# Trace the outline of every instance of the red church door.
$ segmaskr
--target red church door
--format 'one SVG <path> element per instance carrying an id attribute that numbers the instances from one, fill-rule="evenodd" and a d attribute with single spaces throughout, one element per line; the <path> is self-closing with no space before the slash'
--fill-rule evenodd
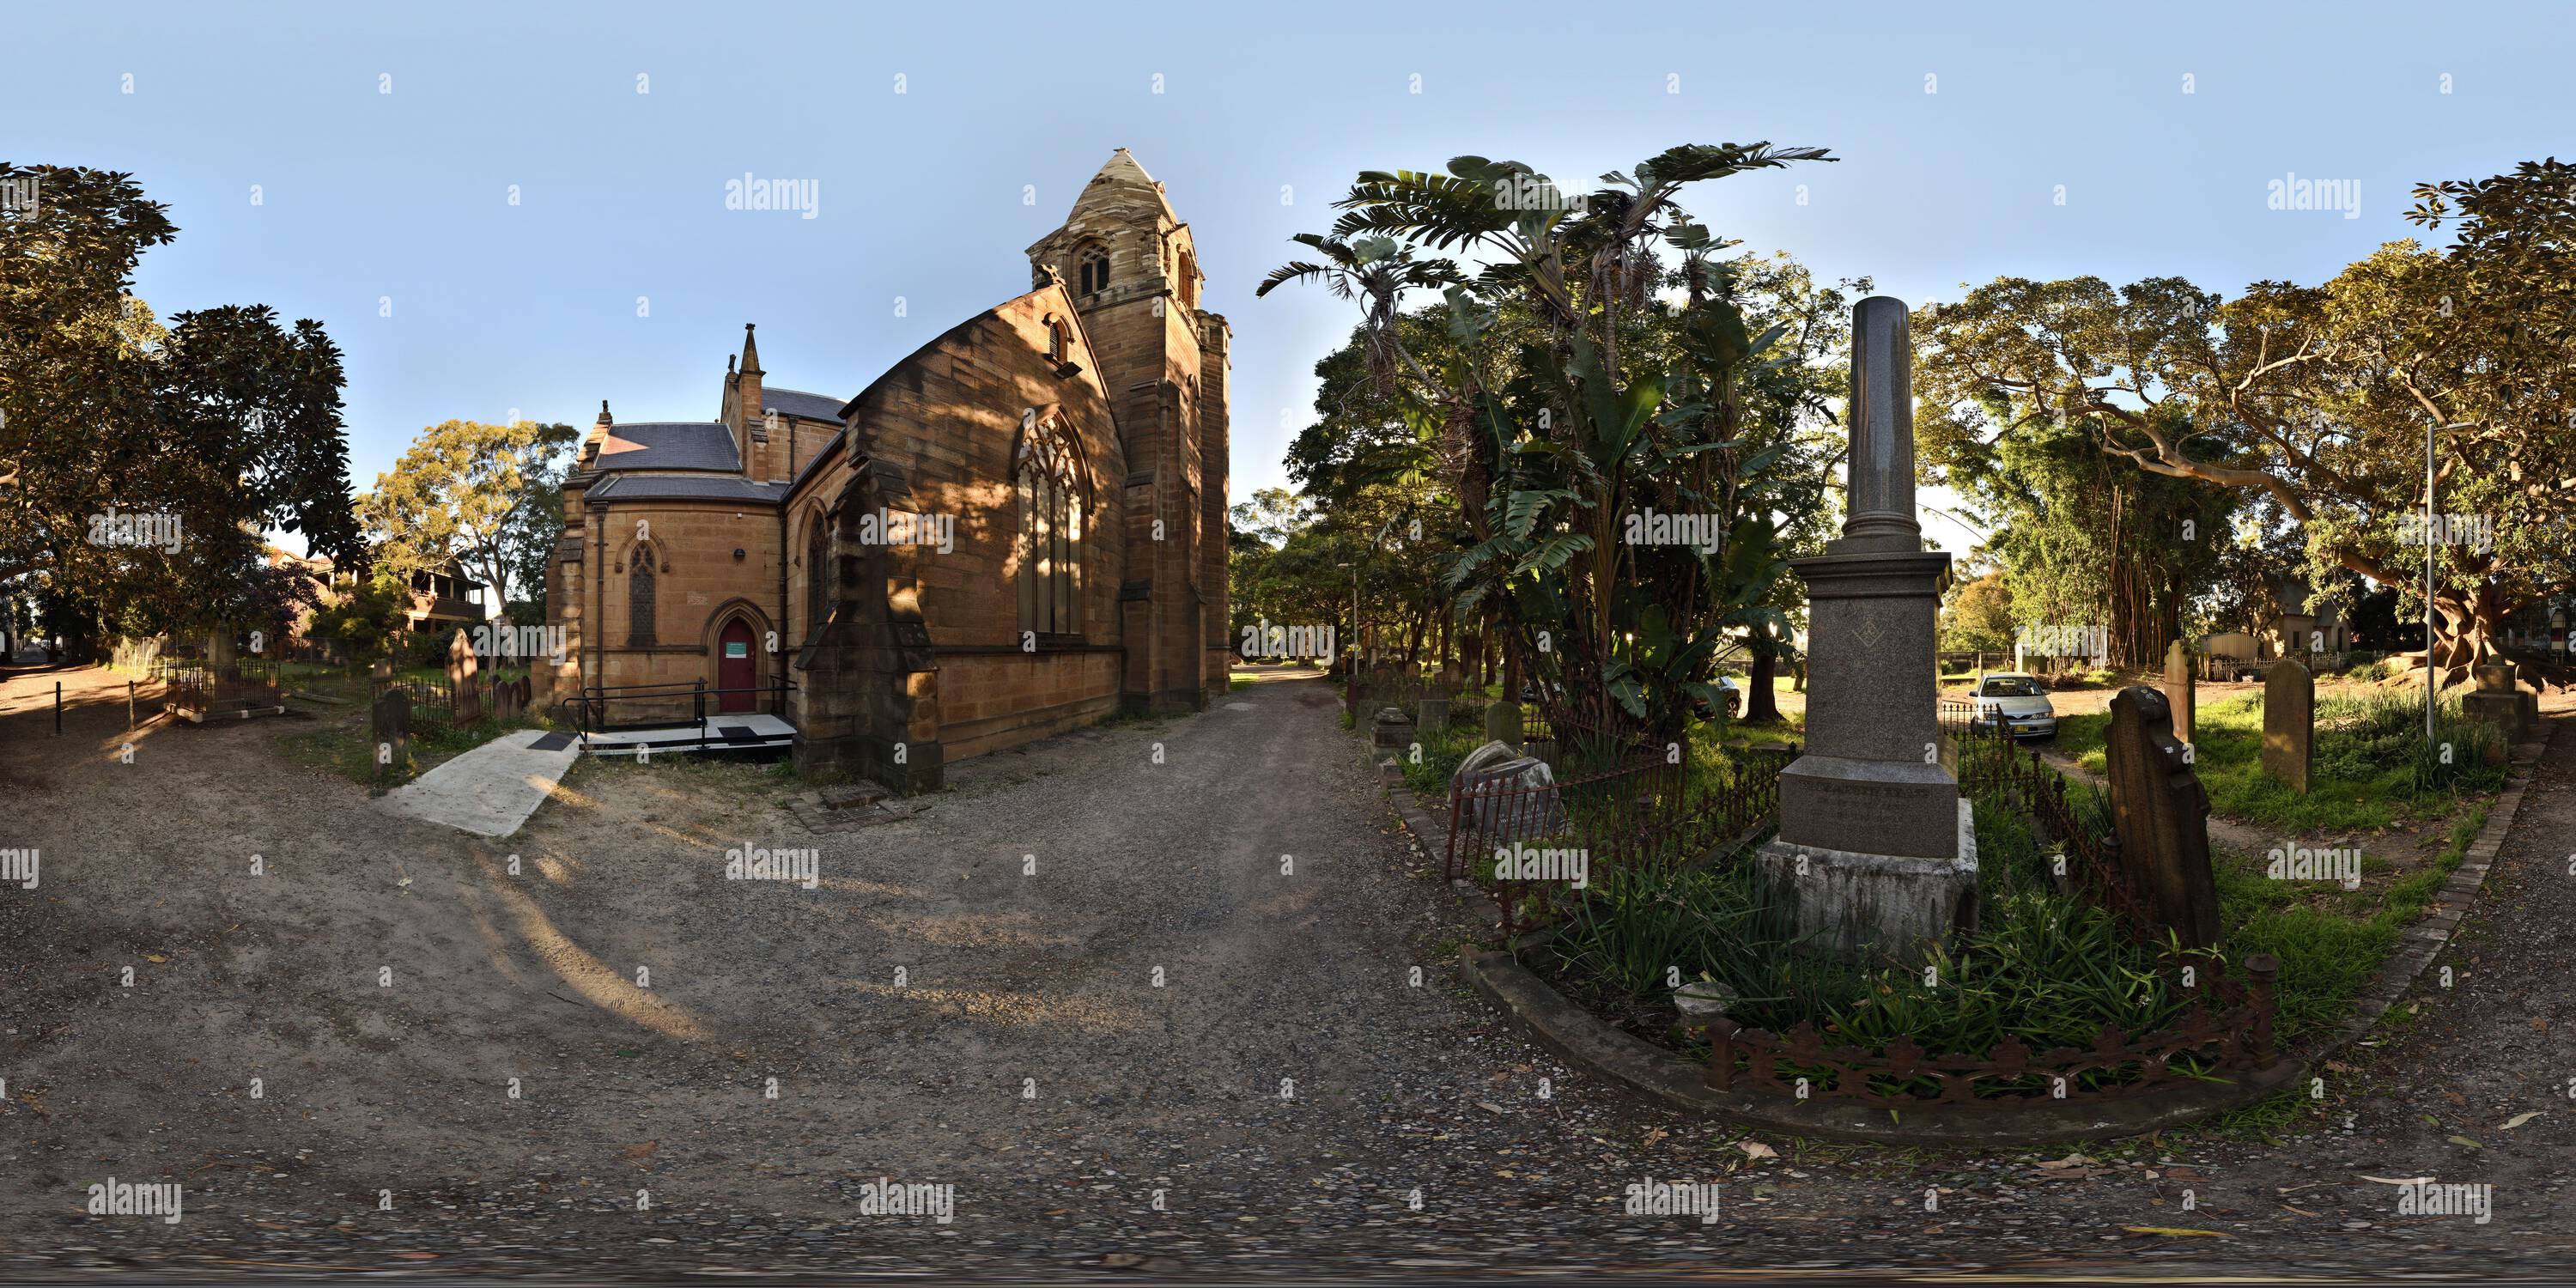
<path id="1" fill-rule="evenodd" d="M 751 712 L 757 709 L 757 666 L 752 653 L 753 631 L 747 622 L 737 619 L 727 624 L 720 636 L 718 647 L 717 687 L 722 690 L 717 707 L 719 712 Z"/>

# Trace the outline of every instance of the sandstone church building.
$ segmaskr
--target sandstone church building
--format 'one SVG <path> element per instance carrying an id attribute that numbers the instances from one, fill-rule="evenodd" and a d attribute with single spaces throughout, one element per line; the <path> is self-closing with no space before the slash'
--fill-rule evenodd
<path id="1" fill-rule="evenodd" d="M 749 325 L 713 421 L 616 422 L 605 401 L 564 490 L 567 528 L 550 565 L 547 604 L 565 643 L 561 661 L 539 667 L 543 701 L 589 697 L 610 723 L 689 715 L 702 680 L 707 711 L 774 712 L 794 725 L 795 762 L 809 775 L 854 774 L 909 792 L 939 788 L 944 764 L 1039 738 L 1113 714 L 1198 709 L 1227 687 L 1228 322 L 1205 309 L 1192 234 L 1142 167 L 1121 148 L 1084 187 L 1064 224 L 1028 249 L 1034 288 L 949 328 L 848 399 L 770 386 Z"/>

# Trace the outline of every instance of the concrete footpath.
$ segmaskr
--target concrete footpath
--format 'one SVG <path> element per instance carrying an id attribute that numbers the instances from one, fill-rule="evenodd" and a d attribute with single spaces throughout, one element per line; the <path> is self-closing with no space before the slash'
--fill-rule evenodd
<path id="1" fill-rule="evenodd" d="M 377 798 L 377 807 L 487 837 L 505 837 L 517 831 L 548 796 L 579 753 L 577 744 L 543 750 L 532 745 L 546 737 L 546 730 L 515 730 L 439 765 L 415 781 Z"/>

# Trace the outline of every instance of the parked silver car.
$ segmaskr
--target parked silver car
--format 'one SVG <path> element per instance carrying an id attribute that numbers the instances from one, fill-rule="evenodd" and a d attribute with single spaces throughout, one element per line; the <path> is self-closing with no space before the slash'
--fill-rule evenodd
<path id="1" fill-rule="evenodd" d="M 1980 676 L 1971 694 L 1981 722 L 2007 727 L 2017 737 L 2052 737 L 2057 729 L 2057 718 L 2042 681 L 2027 673 L 1988 673 Z"/>

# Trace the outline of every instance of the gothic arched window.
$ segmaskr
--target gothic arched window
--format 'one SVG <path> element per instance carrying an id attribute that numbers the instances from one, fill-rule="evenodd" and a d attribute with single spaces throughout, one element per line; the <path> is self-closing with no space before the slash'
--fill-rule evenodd
<path id="1" fill-rule="evenodd" d="M 636 551 L 630 575 L 628 645 L 633 646 L 648 646 L 655 643 L 655 579 L 654 554 L 650 546 L 640 546 Z"/>
<path id="2" fill-rule="evenodd" d="M 1048 355 L 1051 360 L 1061 364 L 1071 358 L 1069 330 L 1061 319 L 1050 317 L 1046 322 L 1048 337 Z"/>
<path id="3" fill-rule="evenodd" d="M 1015 460 L 1014 473 L 1020 523 L 1019 560 L 1020 628 L 1041 635 L 1078 634 L 1082 585 L 1083 494 L 1081 461 L 1061 427 L 1050 421 L 1033 423 L 1024 430 Z"/>
<path id="4" fill-rule="evenodd" d="M 1110 262 L 1105 250 L 1095 245 L 1086 245 L 1078 252 L 1079 264 L 1080 294 L 1090 294 L 1106 289 L 1110 281 Z"/>
<path id="5" fill-rule="evenodd" d="M 819 511 L 810 522 L 805 562 L 808 585 L 806 598 L 807 638 L 811 638 L 826 621 L 836 586 L 837 576 L 830 559 L 831 537 L 827 519 Z"/>

